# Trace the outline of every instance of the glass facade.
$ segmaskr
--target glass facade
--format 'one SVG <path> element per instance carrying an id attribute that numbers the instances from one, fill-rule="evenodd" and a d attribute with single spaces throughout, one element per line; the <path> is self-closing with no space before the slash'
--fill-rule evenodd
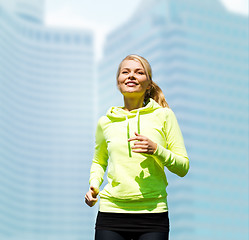
<path id="1" fill-rule="evenodd" d="M 0 239 L 11 240 L 23 239 L 28 240 L 55 240 L 62 239 L 66 240 L 93 239 L 93 228 L 95 212 L 84 204 L 84 195 L 88 188 L 89 172 L 94 144 L 94 84 L 94 64 L 93 35 L 91 31 L 50 28 L 43 25 L 39 21 L 35 21 L 34 11 L 30 15 L 27 10 L 25 16 L 9 10 L 4 6 L 0 5 L 0 131 Z M 18 8 L 22 6 L 20 0 Z"/>
<path id="2" fill-rule="evenodd" d="M 133 17 L 122 26 L 110 33 L 106 40 L 104 48 L 103 60 L 99 63 L 98 80 L 98 110 L 99 116 L 104 114 L 109 107 L 115 105 L 123 105 L 123 99 L 116 86 L 116 71 L 121 60 L 128 54 L 135 53 L 146 57 L 151 64 L 154 75 L 153 79 L 162 89 L 170 106 L 175 113 L 182 130 L 190 160 L 190 170 L 187 176 L 182 179 L 172 174 L 166 169 L 166 174 L 169 181 L 168 193 L 169 209 L 171 224 L 171 238 L 175 240 L 224 239 L 248 239 L 248 116 L 248 17 L 233 14 L 226 11 L 219 1 L 199 1 L 195 0 L 187 1 L 176 0 L 172 1 L 158 1 L 147 1 L 139 7 Z"/>
<path id="3" fill-rule="evenodd" d="M 132 18 L 109 34 L 105 42 L 103 58 L 98 64 L 96 81 L 92 31 L 46 27 L 43 23 L 43 1 L 15 0 L 0 3 L 0 210 L 0 239 L 9 240 L 23 239 L 28 240 L 92 240 L 97 207 L 89 208 L 84 203 L 84 195 L 88 188 L 89 171 L 94 147 L 94 134 L 97 118 L 105 113 L 110 106 L 123 104 L 123 99 L 116 86 L 116 71 L 121 60 L 128 54 L 135 53 L 146 57 L 152 65 L 154 81 L 161 87 L 170 106 L 176 115 L 183 134 L 190 161 L 190 170 L 187 176 L 182 179 L 165 170 L 169 182 L 168 197 L 171 227 L 170 238 L 176 240 L 224 240 L 248 240 L 248 161 L 248 92 L 248 17 L 228 13 L 218 0 L 203 1 L 193 0 L 143 0 Z"/>

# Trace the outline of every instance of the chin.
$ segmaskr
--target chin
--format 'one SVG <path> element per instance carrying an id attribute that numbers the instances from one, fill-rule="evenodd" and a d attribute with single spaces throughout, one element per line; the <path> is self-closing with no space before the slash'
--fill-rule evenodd
<path id="1" fill-rule="evenodd" d="M 144 96 L 144 93 L 136 91 L 125 91 L 121 92 L 123 96 L 128 97 L 140 97 Z"/>

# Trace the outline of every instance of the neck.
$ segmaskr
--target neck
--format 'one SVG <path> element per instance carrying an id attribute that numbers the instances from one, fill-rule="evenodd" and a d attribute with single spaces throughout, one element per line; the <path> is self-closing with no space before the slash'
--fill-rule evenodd
<path id="1" fill-rule="evenodd" d="M 144 97 L 140 98 L 130 98 L 124 97 L 124 109 L 128 111 L 129 111 L 143 107 Z"/>

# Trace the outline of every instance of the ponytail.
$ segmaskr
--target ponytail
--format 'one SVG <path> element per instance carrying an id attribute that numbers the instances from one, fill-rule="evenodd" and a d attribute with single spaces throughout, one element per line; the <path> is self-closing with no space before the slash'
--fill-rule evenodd
<path id="1" fill-rule="evenodd" d="M 157 102 L 158 104 L 164 108 L 166 107 L 169 108 L 169 106 L 165 99 L 165 97 L 160 87 L 152 80 L 151 81 L 151 85 L 150 89 L 149 89 L 145 92 L 145 96 L 144 100 L 145 104 L 149 99 L 150 98 L 151 98 Z"/>

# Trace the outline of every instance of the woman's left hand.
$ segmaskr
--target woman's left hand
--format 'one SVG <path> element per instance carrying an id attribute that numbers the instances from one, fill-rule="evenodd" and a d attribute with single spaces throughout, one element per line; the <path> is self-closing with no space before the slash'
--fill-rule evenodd
<path id="1" fill-rule="evenodd" d="M 135 134 L 136 136 L 129 139 L 128 138 L 128 142 L 132 141 L 136 141 L 134 142 L 134 146 L 132 147 L 132 151 L 137 153 L 141 153 L 152 154 L 156 151 L 157 147 L 157 144 L 152 141 L 148 138 L 135 132 Z"/>

